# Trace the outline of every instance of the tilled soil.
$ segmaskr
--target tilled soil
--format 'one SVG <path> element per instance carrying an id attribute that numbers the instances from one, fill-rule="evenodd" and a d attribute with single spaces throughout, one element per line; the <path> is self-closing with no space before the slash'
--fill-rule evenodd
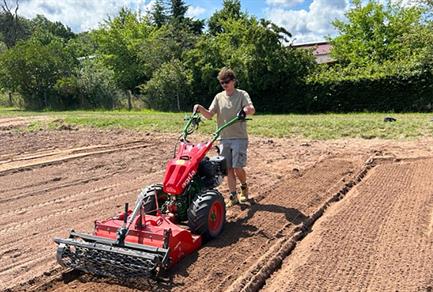
<path id="1" fill-rule="evenodd" d="M 378 165 L 364 181 L 353 189 L 341 203 L 335 205 L 315 225 L 313 230 L 284 262 L 283 267 L 267 283 L 265 291 L 327 291 L 432 291 L 433 273 L 431 268 L 433 261 L 433 159 Z"/>
<path id="2" fill-rule="evenodd" d="M 65 270 L 56 264 L 54 237 L 66 237 L 71 228 L 80 231 L 91 232 L 94 219 L 107 218 L 121 211 L 125 202 L 133 203 L 141 187 L 162 181 L 165 163 L 172 156 L 177 135 L 167 135 L 126 131 L 102 131 L 86 129 L 26 133 L 8 129 L 0 131 L 0 261 L 0 289 L 17 290 L 55 290 L 62 291 L 76 289 L 81 291 L 168 290 L 233 290 L 248 289 L 250 282 L 264 282 L 273 271 L 261 271 L 262 262 L 279 253 L 285 242 L 313 223 L 318 214 L 345 189 L 350 189 L 366 165 L 367 158 L 380 156 L 385 158 L 429 156 L 432 141 L 419 141 L 401 142 L 353 140 L 324 142 L 278 139 L 250 138 L 250 145 L 248 174 L 252 200 L 251 205 L 236 206 L 227 211 L 228 222 L 222 235 L 217 239 L 207 243 L 199 251 L 188 257 L 167 273 L 167 280 L 161 283 L 143 281 L 125 282 L 74 273 Z M 297 250 L 315 234 L 318 221 L 310 234 L 300 242 L 288 259 L 295 255 Z M 369 202 L 379 199 L 374 188 L 370 188 L 365 196 L 370 196 Z M 334 226 L 332 232 L 347 236 L 347 230 Z M 343 200 L 334 206 L 343 206 L 353 196 L 351 191 Z M 368 173 L 369 179 L 380 170 L 376 167 Z M 402 200 L 411 200 L 407 192 L 402 192 Z M 332 206 L 323 216 L 323 220 L 334 210 Z M 227 187 L 223 184 L 219 189 L 226 195 Z M 272 281 L 281 273 L 284 269 L 273 274 Z M 354 209 L 355 213 L 369 211 Z M 432 223 L 425 223 L 429 231 Z M 358 227 L 359 236 L 364 227 Z M 393 240 L 391 231 L 387 240 Z M 363 213 L 358 216 L 371 217 Z M 267 287 L 273 283 L 268 280 Z M 395 185 L 391 184 L 386 191 Z M 393 192 L 401 192 L 401 188 Z"/>

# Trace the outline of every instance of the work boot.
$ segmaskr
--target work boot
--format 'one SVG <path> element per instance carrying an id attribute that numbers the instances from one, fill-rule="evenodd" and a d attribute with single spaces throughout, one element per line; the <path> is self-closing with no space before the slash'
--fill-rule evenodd
<path id="1" fill-rule="evenodd" d="M 239 203 L 239 202 L 238 198 L 236 194 L 231 194 L 228 200 L 226 200 L 226 207 L 229 208 Z"/>
<path id="2" fill-rule="evenodd" d="M 241 187 L 241 191 L 238 198 L 239 199 L 239 203 L 244 203 L 248 201 L 248 197 L 249 193 L 248 190 L 248 186 L 246 184 L 242 184 Z"/>

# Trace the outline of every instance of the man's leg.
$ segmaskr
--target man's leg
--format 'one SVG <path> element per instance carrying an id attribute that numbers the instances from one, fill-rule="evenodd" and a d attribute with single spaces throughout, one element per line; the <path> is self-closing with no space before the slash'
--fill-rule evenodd
<path id="1" fill-rule="evenodd" d="M 236 168 L 235 171 L 236 176 L 239 180 L 241 184 L 241 189 L 238 199 L 240 203 L 244 203 L 248 201 L 249 198 L 248 197 L 249 193 L 247 183 L 247 177 L 246 172 L 244 168 Z"/>
<path id="2" fill-rule="evenodd" d="M 236 182 L 235 169 L 231 168 L 229 168 L 228 171 L 227 180 L 230 193 L 236 192 Z"/>
<path id="3" fill-rule="evenodd" d="M 247 162 L 247 156 L 248 140 L 239 139 L 234 143 L 232 157 L 233 155 L 233 167 L 235 170 L 235 175 L 239 180 L 241 184 L 241 191 L 238 197 L 240 203 L 244 203 L 244 202 L 248 201 L 248 194 L 247 179 L 246 172 L 244 168 Z"/>
<path id="4" fill-rule="evenodd" d="M 245 184 L 246 182 L 246 172 L 244 168 L 242 167 L 240 168 L 236 168 L 234 169 L 236 176 L 239 180 L 241 184 Z"/>
<path id="5" fill-rule="evenodd" d="M 220 148 L 221 146 L 221 155 L 226 158 L 227 166 L 227 182 L 229 189 L 229 193 L 230 191 L 229 197 L 226 201 L 226 207 L 230 207 L 238 203 L 238 198 L 236 190 L 236 177 L 235 172 L 232 166 L 232 150 L 231 143 L 227 141 L 221 141 Z"/>
<path id="6" fill-rule="evenodd" d="M 226 207 L 230 207 L 238 203 L 239 201 L 236 190 L 236 177 L 235 172 L 233 168 L 228 168 L 227 173 L 227 181 L 230 193 L 228 200 L 226 200 Z"/>

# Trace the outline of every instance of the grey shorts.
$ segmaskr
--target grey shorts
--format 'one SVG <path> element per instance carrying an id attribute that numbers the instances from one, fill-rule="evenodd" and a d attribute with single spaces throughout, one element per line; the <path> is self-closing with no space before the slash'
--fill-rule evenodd
<path id="1" fill-rule="evenodd" d="M 247 157 L 248 139 L 221 139 L 220 142 L 220 147 L 221 155 L 226 158 L 228 168 L 238 168 L 245 167 L 247 162 Z"/>

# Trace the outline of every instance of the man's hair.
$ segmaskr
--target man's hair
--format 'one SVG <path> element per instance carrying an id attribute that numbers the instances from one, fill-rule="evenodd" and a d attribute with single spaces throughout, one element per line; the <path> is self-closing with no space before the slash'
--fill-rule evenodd
<path id="1" fill-rule="evenodd" d="M 225 67 L 220 70 L 220 71 L 217 78 L 218 78 L 219 81 L 228 80 L 228 79 L 232 80 L 236 80 L 236 77 L 234 71 L 229 68 Z"/>

